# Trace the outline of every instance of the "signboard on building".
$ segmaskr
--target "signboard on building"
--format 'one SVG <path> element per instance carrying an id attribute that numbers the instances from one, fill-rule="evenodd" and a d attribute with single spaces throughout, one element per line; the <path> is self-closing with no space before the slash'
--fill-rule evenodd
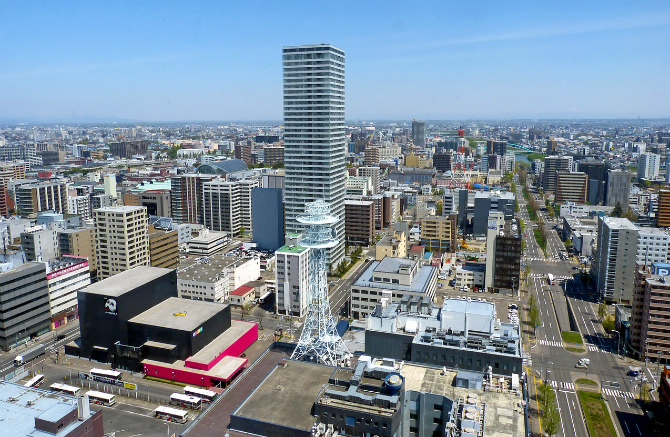
<path id="1" fill-rule="evenodd" d="M 117 310 L 117 303 L 115 299 L 111 298 L 105 298 L 104 305 L 104 309 L 106 314 L 114 315 L 118 315 Z"/>

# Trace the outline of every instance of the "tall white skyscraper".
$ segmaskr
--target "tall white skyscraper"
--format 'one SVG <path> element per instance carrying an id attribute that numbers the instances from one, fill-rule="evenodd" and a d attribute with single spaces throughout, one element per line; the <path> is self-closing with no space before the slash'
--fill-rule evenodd
<path id="1" fill-rule="evenodd" d="M 287 232 L 302 232 L 304 226 L 297 222 L 298 215 L 303 214 L 307 203 L 322 199 L 330 204 L 331 213 L 339 219 L 333 227 L 339 244 L 329 250 L 328 259 L 334 270 L 344 256 L 344 227 L 345 159 L 346 141 L 344 125 L 345 120 L 344 111 L 345 100 L 344 51 L 331 45 L 318 44 L 283 48 L 284 133 L 285 161 L 285 212 Z"/>

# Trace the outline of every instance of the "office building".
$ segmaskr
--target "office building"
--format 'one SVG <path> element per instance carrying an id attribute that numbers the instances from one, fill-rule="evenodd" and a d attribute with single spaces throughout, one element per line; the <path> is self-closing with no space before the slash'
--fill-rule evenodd
<path id="1" fill-rule="evenodd" d="M 296 47 L 283 47 L 284 98 L 285 202 L 286 232 L 300 232 L 303 228 L 297 221 L 298 216 L 304 213 L 305 205 L 316 200 L 324 200 L 330 205 L 330 213 L 339 218 L 334 227 L 339 244 L 328 251 L 328 259 L 333 268 L 339 265 L 344 255 L 344 226 L 345 160 L 346 138 L 344 127 L 344 51 L 330 45 L 308 45 Z"/>
<path id="2" fill-rule="evenodd" d="M 148 190 L 137 194 L 137 205 L 146 207 L 148 216 L 172 217 L 171 202 L 171 195 L 169 190 Z"/>
<path id="3" fill-rule="evenodd" d="M 113 207 L 118 205 L 118 199 L 110 195 L 104 194 L 95 195 L 91 196 L 91 208 L 92 210 L 109 207 Z"/>
<path id="4" fill-rule="evenodd" d="M 276 260 L 275 276 L 277 289 L 276 294 L 276 314 L 291 315 L 298 317 L 304 317 L 308 304 L 309 270 L 309 263 L 310 253 L 309 249 L 301 246 L 292 245 L 282 247 L 275 252 Z"/>
<path id="5" fill-rule="evenodd" d="M 58 213 L 68 212 L 67 183 L 63 182 L 46 182 L 44 183 L 33 183 L 20 185 L 15 187 L 16 207 L 19 211 L 21 215 L 25 215 L 35 214 L 41 211 L 52 210 Z"/>
<path id="6" fill-rule="evenodd" d="M 507 141 L 501 141 L 489 139 L 486 144 L 486 149 L 487 155 L 495 155 L 502 156 L 506 155 L 507 148 Z"/>
<path id="7" fill-rule="evenodd" d="M 55 329 L 78 318 L 78 309 L 77 292 L 91 284 L 91 277 L 87 259 L 83 258 L 66 256 L 58 260 L 46 262 L 46 274 L 49 297 L 50 315 L 50 329 Z"/>
<path id="8" fill-rule="evenodd" d="M 407 296 L 397 303 L 383 303 L 378 305 L 373 313 L 368 317 L 365 335 L 365 353 L 375 356 L 380 356 L 455 369 L 485 373 L 490 367 L 495 374 L 510 376 L 522 373 L 522 349 L 520 328 L 518 324 L 504 323 L 498 320 L 494 303 L 450 298 L 445 300 L 441 307 L 434 306 L 430 300 Z"/>
<path id="9" fill-rule="evenodd" d="M 156 228 L 153 224 L 148 229 L 149 264 L 153 267 L 176 268 L 179 266 L 179 251 L 178 232 L 175 228 L 174 230 Z"/>
<path id="10" fill-rule="evenodd" d="M 667 263 L 670 246 L 670 236 L 664 231 L 657 228 L 645 227 L 638 227 L 638 239 L 636 257 L 636 262 L 648 266 L 654 263 Z"/>
<path id="11" fill-rule="evenodd" d="M 284 164 L 284 146 L 267 146 L 263 148 L 264 156 L 264 162 L 266 166 L 274 166 L 278 164 Z"/>
<path id="12" fill-rule="evenodd" d="M 50 325 L 50 317 L 49 296 L 45 264 L 38 262 L 28 262 L 6 271 L 0 272 L 0 347 L 6 351 L 25 343 L 33 337 L 48 332 Z"/>
<path id="13" fill-rule="evenodd" d="M 428 250 L 433 252 L 442 253 L 450 251 L 454 251 L 457 246 L 457 215 L 452 213 L 448 216 L 437 216 L 433 215 L 425 217 L 421 221 L 421 244 L 429 248 Z"/>
<path id="14" fill-rule="evenodd" d="M 578 171 L 585 173 L 588 177 L 587 201 L 592 205 L 598 205 L 603 203 L 604 199 L 606 179 L 606 167 L 603 161 L 586 160 L 578 162 Z"/>
<path id="15" fill-rule="evenodd" d="M 13 162 L 0 162 L 0 217 L 9 217 L 9 205 L 11 201 L 9 198 L 8 187 L 10 181 L 18 179 L 25 179 L 25 175 L 27 164 L 21 161 L 17 161 Z"/>
<path id="16" fill-rule="evenodd" d="M 282 190 L 277 188 L 254 188 L 252 191 L 252 229 L 253 239 L 259 249 L 264 250 L 275 251 L 283 245 L 284 235 L 284 208 L 282 196 Z"/>
<path id="17" fill-rule="evenodd" d="M 109 144 L 110 154 L 117 157 L 129 159 L 137 155 L 146 155 L 148 151 L 149 141 L 147 140 L 127 140 L 125 141 L 115 142 Z"/>
<path id="18" fill-rule="evenodd" d="M 596 289 L 603 298 L 609 301 L 630 302 L 632 298 L 633 283 L 636 263 L 638 240 L 638 228 L 626 218 L 599 217 L 595 258 L 591 270 L 591 274 L 596 284 Z"/>
<path id="19" fill-rule="evenodd" d="M 97 273 L 98 279 L 104 279 L 135 267 L 149 265 L 150 261 L 149 256 L 147 230 L 148 232 L 148 218 L 146 212 L 146 208 L 137 206 L 123 206 L 102 208 L 93 211 L 97 244 L 96 251 Z"/>
<path id="20" fill-rule="evenodd" d="M 171 178 L 171 190 L 172 216 L 177 223 L 203 224 L 203 184 L 214 179 L 217 175 L 207 174 L 183 174 Z"/>
<path id="21" fill-rule="evenodd" d="M 656 223 L 656 227 L 670 227 L 670 190 L 666 189 L 660 189 L 657 200 Z"/>
<path id="22" fill-rule="evenodd" d="M 607 174 L 607 181 L 605 195 L 605 206 L 614 206 L 618 203 L 621 207 L 624 213 L 628 212 L 629 208 L 629 200 L 632 174 L 626 171 L 616 170 L 609 170 Z"/>
<path id="23" fill-rule="evenodd" d="M 223 303 L 228 302 L 230 292 L 250 282 L 255 281 L 260 277 L 260 260 L 256 258 L 242 258 L 218 254 L 201 258 L 191 257 L 182 261 L 177 274 L 179 297 L 189 299 Z"/>
<path id="24" fill-rule="evenodd" d="M 251 180 L 229 181 L 218 179 L 203 184 L 203 213 L 204 225 L 211 230 L 225 232 L 232 236 L 238 235 L 243 229 L 246 233 L 252 229 L 251 217 L 252 213 L 252 190 L 259 187 L 258 179 Z"/>
<path id="25" fill-rule="evenodd" d="M 667 321 L 670 314 L 668 307 L 670 303 L 670 265 L 666 263 L 652 264 L 649 274 L 645 275 L 642 287 L 642 313 L 638 348 L 634 353 L 641 360 L 656 360 L 660 358 L 666 363 L 670 361 L 670 339 L 667 334 Z M 635 329 L 631 320 L 631 335 Z"/>
<path id="26" fill-rule="evenodd" d="M 103 420 L 103 410 L 91 411 L 88 395 L 76 397 L 45 390 L 7 382 L 0 382 L 0 417 L 3 417 L 3 434 L 9 436 L 44 436 L 67 437 L 104 437 Z"/>
<path id="27" fill-rule="evenodd" d="M 117 199 L 117 191 L 116 174 L 105 174 L 103 178 L 104 182 L 104 194 L 112 197 Z"/>
<path id="28" fill-rule="evenodd" d="M 658 178 L 660 169 L 660 156 L 656 154 L 652 153 L 643 153 L 639 155 L 638 159 L 637 178 L 640 179 L 654 180 Z"/>
<path id="29" fill-rule="evenodd" d="M 345 200 L 345 237 L 348 244 L 355 245 L 369 246 L 374 240 L 375 233 L 374 226 L 374 202 L 363 200 Z"/>
<path id="30" fill-rule="evenodd" d="M 372 166 L 379 165 L 380 161 L 380 152 L 379 147 L 374 146 L 370 145 L 367 145 L 364 151 L 364 162 L 365 166 Z"/>
<path id="31" fill-rule="evenodd" d="M 78 215 L 83 219 L 90 219 L 92 210 L 91 205 L 91 200 L 90 196 L 87 195 L 83 196 L 68 196 L 68 213 Z"/>
<path id="32" fill-rule="evenodd" d="M 386 297 L 393 302 L 399 302 L 404 296 L 419 297 L 425 297 L 430 300 L 434 298 L 437 281 L 437 267 L 421 265 L 419 261 L 406 259 L 386 257 L 380 261 L 372 261 L 351 286 L 351 317 L 355 319 L 363 319 L 372 313 L 377 305 Z"/>
<path id="33" fill-rule="evenodd" d="M 545 158 L 544 165 L 544 169 L 542 183 L 542 187 L 545 192 L 550 192 L 555 193 L 556 189 L 557 178 L 556 174 L 560 171 L 571 171 L 572 161 L 571 157 L 559 156 L 549 156 Z"/>
<path id="34" fill-rule="evenodd" d="M 59 244 L 59 256 L 61 257 L 69 255 L 75 257 L 82 257 L 88 259 L 88 265 L 91 275 L 95 277 L 97 274 L 95 228 L 91 227 L 86 228 L 68 229 L 57 229 Z"/>
<path id="35" fill-rule="evenodd" d="M 488 230 L 487 241 L 487 253 L 486 272 L 487 280 L 485 284 L 487 291 L 515 296 L 519 295 L 522 246 L 522 237 L 516 221 L 505 221 L 503 227 L 499 228 L 494 220 Z"/>
<path id="36" fill-rule="evenodd" d="M 467 190 L 459 190 L 459 200 L 458 221 L 461 221 L 461 217 L 464 217 L 463 223 L 468 229 L 471 222 L 473 236 L 486 236 L 488 221 L 489 212 L 503 211 L 505 220 L 510 220 L 514 218 L 514 214 L 515 194 L 508 191 L 477 191 L 472 193 Z"/>
<path id="37" fill-rule="evenodd" d="M 230 240 L 225 233 L 220 232 L 210 231 L 207 229 L 203 229 L 198 236 L 190 239 L 188 249 L 189 253 L 196 256 L 209 256 L 221 251 Z"/>
<path id="38" fill-rule="evenodd" d="M 452 171 L 452 154 L 441 152 L 433 155 L 433 164 L 437 171 L 441 172 Z"/>
<path id="39" fill-rule="evenodd" d="M 415 119 L 412 122 L 412 141 L 415 147 L 422 150 L 426 147 L 426 121 L 419 121 Z"/>
<path id="40" fill-rule="evenodd" d="M 579 203 L 584 203 L 587 201 L 588 185 L 588 177 L 585 173 L 575 172 L 559 171 L 556 175 L 556 182 L 555 203 L 564 203 L 568 201 Z"/>

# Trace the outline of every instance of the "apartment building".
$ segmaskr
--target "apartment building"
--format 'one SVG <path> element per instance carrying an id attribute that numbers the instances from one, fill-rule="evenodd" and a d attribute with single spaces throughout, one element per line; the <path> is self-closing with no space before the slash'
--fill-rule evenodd
<path id="1" fill-rule="evenodd" d="M 364 151 L 364 162 L 365 166 L 370 166 L 379 165 L 380 161 L 380 151 L 379 147 L 368 145 Z"/>
<path id="2" fill-rule="evenodd" d="M 345 235 L 346 241 L 350 244 L 368 246 L 374 241 L 375 232 L 374 231 L 374 202 L 361 200 L 345 200 Z"/>
<path id="3" fill-rule="evenodd" d="M 374 166 L 365 166 L 358 168 L 358 176 L 369 178 L 371 179 L 372 187 L 372 194 L 374 195 L 379 193 L 381 189 L 381 168 Z"/>
<path id="4" fill-rule="evenodd" d="M 76 257 L 83 257 L 88 259 L 88 264 L 89 270 L 92 276 L 97 276 L 95 227 L 88 227 L 86 228 L 68 229 L 57 229 L 59 244 L 59 254 L 61 257 L 69 255 Z"/>
<path id="5" fill-rule="evenodd" d="M 247 231 L 252 229 L 251 213 L 252 209 L 252 189 L 259 187 L 259 180 L 251 180 L 229 181 L 217 179 L 203 184 L 203 222 L 210 230 L 226 232 L 230 235 L 234 236 L 239 234 L 242 228 Z"/>
<path id="6" fill-rule="evenodd" d="M 90 196 L 87 195 L 83 196 L 68 196 L 68 213 L 78 215 L 83 219 L 90 219 L 92 210 L 91 205 L 91 200 Z"/>
<path id="7" fill-rule="evenodd" d="M 171 204 L 172 216 L 177 223 L 203 224 L 203 211 L 202 207 L 203 201 L 203 184 L 216 178 L 217 174 L 183 174 L 171 178 Z"/>
<path id="8" fill-rule="evenodd" d="M 37 225 L 26 229 L 21 234 L 21 246 L 26 256 L 26 261 L 45 261 L 54 259 L 59 256 L 59 241 L 56 230 L 52 229 L 48 229 L 41 225 Z"/>
<path id="9" fill-rule="evenodd" d="M 569 201 L 577 203 L 584 203 L 587 201 L 588 187 L 588 177 L 587 173 L 559 171 L 556 175 L 556 182 L 555 203 L 563 203 Z"/>
<path id="10" fill-rule="evenodd" d="M 448 216 L 428 216 L 422 219 L 421 224 L 421 245 L 429 247 L 431 251 L 441 253 L 452 250 L 453 251 L 457 244 L 457 214 L 451 214 Z"/>
<path id="11" fill-rule="evenodd" d="M 652 153 L 641 153 L 638 158 L 638 162 L 637 175 L 638 179 L 643 179 L 654 180 L 659 177 L 660 167 L 660 162 L 661 158 L 658 154 Z"/>
<path id="12" fill-rule="evenodd" d="M 544 169 L 542 183 L 542 187 L 545 192 L 555 192 L 556 188 L 557 178 L 556 174 L 560 171 L 571 171 L 572 163 L 572 158 L 563 156 L 549 156 L 545 158 L 544 165 Z"/>
<path id="13" fill-rule="evenodd" d="M 591 271 L 596 287 L 602 298 L 611 301 L 626 302 L 630 303 L 632 299 L 633 282 L 638 251 L 638 228 L 626 218 L 598 217 L 597 249 Z"/>
<path id="14" fill-rule="evenodd" d="M 148 241 L 150 265 L 153 267 L 176 268 L 179 266 L 179 250 L 178 231 L 175 229 L 171 230 L 156 228 L 152 225 L 148 228 Z"/>
<path id="15" fill-rule="evenodd" d="M 33 183 L 20 185 L 15 188 L 16 206 L 21 215 L 26 215 L 35 214 L 41 211 L 49 210 L 53 210 L 58 213 L 64 213 L 68 211 L 68 206 L 67 183 L 63 182 L 45 182 L 43 183 Z"/>
<path id="16" fill-rule="evenodd" d="M 670 227 L 670 190 L 664 189 L 660 189 L 657 200 L 656 223 L 656 227 Z"/>
<path id="17" fill-rule="evenodd" d="M 309 263 L 310 253 L 309 249 L 298 245 L 292 245 L 282 247 L 275 252 L 276 260 L 275 276 L 277 289 L 276 294 L 276 314 L 291 315 L 298 317 L 304 317 L 308 304 L 309 270 Z"/>
<path id="18" fill-rule="evenodd" d="M 664 264 L 651 269 L 657 273 L 646 278 L 644 289 L 644 302 L 641 335 L 639 347 L 640 360 L 654 360 L 661 359 L 667 362 L 670 358 L 670 328 L 667 323 L 670 316 L 670 276 L 668 272 L 670 265 Z"/>
<path id="19" fill-rule="evenodd" d="M 149 265 L 150 261 L 149 256 L 147 230 L 148 232 L 148 218 L 146 212 L 146 208 L 138 206 L 123 206 L 119 207 L 110 207 L 93 210 L 93 217 L 95 221 L 95 226 L 97 246 L 96 250 L 97 270 L 98 279 L 105 279 L 123 271 L 129 270 L 137 266 Z"/>
<path id="20" fill-rule="evenodd" d="M 15 161 L 13 162 L 0 162 L 0 216 L 5 217 L 9 217 L 8 190 L 7 192 L 8 185 L 11 180 L 24 179 L 27 165 L 24 161 Z"/>

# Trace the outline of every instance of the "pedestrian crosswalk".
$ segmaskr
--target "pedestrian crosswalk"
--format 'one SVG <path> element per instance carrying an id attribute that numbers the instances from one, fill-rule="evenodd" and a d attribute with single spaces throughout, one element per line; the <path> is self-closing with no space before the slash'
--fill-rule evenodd
<path id="1" fill-rule="evenodd" d="M 624 392 L 622 391 L 603 388 L 602 391 L 603 394 L 611 397 L 628 398 L 634 399 L 635 398 L 635 394 L 631 392 Z"/>
<path id="2" fill-rule="evenodd" d="M 590 344 L 588 344 L 587 347 L 588 351 L 595 352 L 612 353 L 610 349 L 608 348 Z"/>
<path id="3" fill-rule="evenodd" d="M 552 388 L 556 389 L 567 390 L 575 390 L 575 386 L 574 383 L 569 382 L 557 381 L 549 381 Z"/>
<path id="4" fill-rule="evenodd" d="M 543 258 L 539 257 L 524 257 L 525 260 L 530 261 L 541 261 L 558 263 L 559 262 L 563 262 L 560 260 Z"/>
<path id="5" fill-rule="evenodd" d="M 528 276 L 532 278 L 546 278 L 547 276 L 546 274 L 542 273 L 530 273 Z M 564 281 L 573 279 L 573 277 L 571 276 L 555 276 L 554 279 Z"/>
<path id="6" fill-rule="evenodd" d="M 561 347 L 563 347 L 563 343 L 559 341 L 539 340 L 539 344 L 546 346 Z"/>

